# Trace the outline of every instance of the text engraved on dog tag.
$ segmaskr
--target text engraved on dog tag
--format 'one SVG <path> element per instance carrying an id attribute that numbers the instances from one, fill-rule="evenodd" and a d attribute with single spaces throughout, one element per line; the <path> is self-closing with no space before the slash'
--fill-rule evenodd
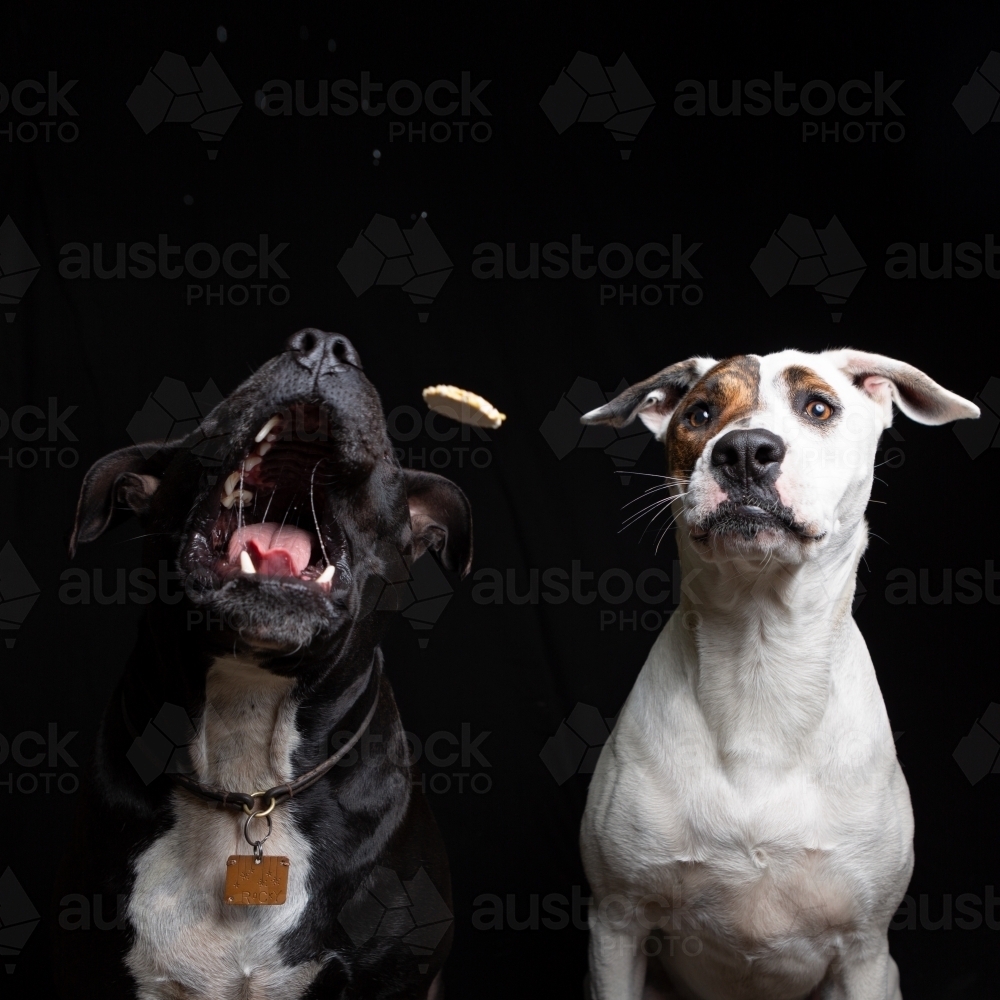
<path id="1" fill-rule="evenodd" d="M 257 865 L 252 855 L 232 855 L 227 860 L 225 899 L 226 904 L 243 905 L 279 905 L 285 903 L 289 866 L 289 857 L 277 856 L 265 856 Z"/>

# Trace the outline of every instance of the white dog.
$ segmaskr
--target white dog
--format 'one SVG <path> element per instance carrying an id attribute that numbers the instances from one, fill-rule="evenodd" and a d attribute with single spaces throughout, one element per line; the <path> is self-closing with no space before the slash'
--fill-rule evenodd
<path id="1" fill-rule="evenodd" d="M 676 516 L 684 586 L 680 604 L 655 643 L 602 753 L 590 787 L 581 834 L 582 856 L 594 896 L 590 917 L 590 989 L 596 1000 L 629 1000 L 664 995 L 644 983 L 665 975 L 667 996 L 698 1000 L 901 1000 L 898 971 L 888 951 L 887 926 L 907 887 L 913 864 L 911 805 L 871 658 L 851 612 L 857 566 L 868 542 L 865 518 L 879 436 L 892 421 L 892 405 L 922 424 L 978 417 L 979 409 L 903 362 L 850 349 L 814 354 L 792 351 L 724 360 L 695 358 L 670 366 L 582 419 L 621 427 L 637 417 L 666 445 L 668 476 L 663 485 L 664 510 Z"/>

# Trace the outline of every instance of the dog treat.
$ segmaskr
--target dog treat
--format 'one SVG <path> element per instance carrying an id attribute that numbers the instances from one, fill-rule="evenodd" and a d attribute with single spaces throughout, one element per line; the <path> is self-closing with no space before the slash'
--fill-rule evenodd
<path id="1" fill-rule="evenodd" d="M 459 422 L 496 429 L 507 417 L 480 395 L 449 385 L 438 385 L 425 388 L 421 393 L 427 406 L 434 411 Z"/>

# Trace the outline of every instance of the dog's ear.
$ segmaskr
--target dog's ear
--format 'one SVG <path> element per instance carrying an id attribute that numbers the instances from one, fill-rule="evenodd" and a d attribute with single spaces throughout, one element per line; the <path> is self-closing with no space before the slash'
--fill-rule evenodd
<path id="1" fill-rule="evenodd" d="M 942 387 L 917 368 L 885 356 L 852 350 L 836 352 L 835 362 L 860 390 L 884 406 L 887 428 L 891 423 L 893 402 L 911 419 L 922 424 L 937 425 L 960 419 L 979 418 L 980 410 L 975 404 Z"/>
<path id="2" fill-rule="evenodd" d="M 127 446 L 96 461 L 85 475 L 78 500 L 73 528 L 69 543 L 69 556 L 74 557 L 79 544 L 93 542 L 105 531 L 110 523 L 116 508 L 125 505 L 137 514 L 145 513 L 160 482 L 159 477 L 174 452 L 168 445 L 160 448 L 151 456 L 149 450 L 157 445 Z"/>
<path id="3" fill-rule="evenodd" d="M 409 469 L 404 470 L 413 541 L 412 557 L 416 559 L 429 549 L 437 552 L 444 566 L 465 576 L 471 567 L 472 557 L 472 520 L 470 504 L 463 491 L 448 479 L 433 473 Z"/>
<path id="4" fill-rule="evenodd" d="M 673 413 L 680 401 L 697 381 L 717 363 L 713 358 L 694 357 L 672 365 L 647 379 L 632 386 L 605 405 L 589 412 L 580 417 L 583 424 L 608 424 L 614 427 L 621 427 L 630 424 L 637 415 L 643 423 L 658 439 L 662 439 Z"/>

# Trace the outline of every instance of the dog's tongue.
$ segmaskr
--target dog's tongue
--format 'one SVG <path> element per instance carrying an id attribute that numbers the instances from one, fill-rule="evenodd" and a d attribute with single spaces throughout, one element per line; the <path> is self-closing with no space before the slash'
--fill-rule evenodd
<path id="1" fill-rule="evenodd" d="M 264 575 L 283 576 L 299 576 L 310 563 L 313 534 L 293 526 L 285 526 L 272 522 L 265 522 L 239 527 L 231 538 L 228 550 L 228 559 L 231 564 L 239 564 L 240 554 L 244 550 L 249 553 L 257 573 Z"/>

